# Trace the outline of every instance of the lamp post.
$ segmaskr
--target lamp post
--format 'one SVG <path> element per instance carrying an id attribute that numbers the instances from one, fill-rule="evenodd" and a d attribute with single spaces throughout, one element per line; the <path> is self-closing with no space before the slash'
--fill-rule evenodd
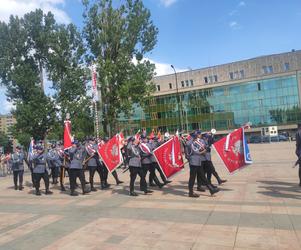
<path id="1" fill-rule="evenodd" d="M 174 66 L 172 64 L 171 67 L 174 71 L 176 84 L 177 98 L 178 108 L 179 126 L 180 124 L 179 131 L 182 131 L 182 104 L 181 99 L 179 93 L 178 84 L 177 73 Z"/>

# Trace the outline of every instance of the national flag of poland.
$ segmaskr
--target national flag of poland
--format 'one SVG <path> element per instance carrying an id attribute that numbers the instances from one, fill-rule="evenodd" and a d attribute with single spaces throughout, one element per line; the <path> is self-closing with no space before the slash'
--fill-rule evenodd
<path id="1" fill-rule="evenodd" d="M 119 147 L 120 149 L 123 148 L 125 139 L 123 134 L 121 131 L 118 135 L 117 133 L 119 142 Z"/>
<path id="2" fill-rule="evenodd" d="M 153 129 L 149 136 L 149 140 L 150 138 L 151 140 L 155 137 L 154 132 L 154 131 Z"/>
<path id="3" fill-rule="evenodd" d="M 71 121 L 67 120 L 65 121 L 64 122 L 64 150 L 65 150 L 71 147 L 72 145 L 71 127 Z"/>
<path id="4" fill-rule="evenodd" d="M 159 143 L 162 139 L 162 136 L 160 131 L 158 131 L 157 135 Z"/>
<path id="5" fill-rule="evenodd" d="M 99 98 L 97 86 L 97 76 L 96 67 L 95 65 L 91 67 L 93 68 L 91 70 L 92 76 L 92 85 L 93 101 L 95 102 L 99 101 Z"/>
<path id="6" fill-rule="evenodd" d="M 34 150 L 33 152 L 34 145 L 35 143 L 34 144 L 34 140 L 32 137 L 31 139 L 28 150 L 28 162 L 30 160 L 33 155 Z"/>
<path id="7" fill-rule="evenodd" d="M 140 130 L 138 130 L 138 131 L 135 135 L 135 139 L 138 140 L 140 140 Z"/>
<path id="8" fill-rule="evenodd" d="M 179 139 L 176 135 L 169 140 L 154 150 L 153 153 L 162 171 L 167 179 L 171 177 L 182 170 L 184 168 L 184 164 L 183 159 L 181 152 L 181 147 Z"/>
<path id="9" fill-rule="evenodd" d="M 118 167 L 122 164 L 123 160 L 122 155 L 120 150 L 119 137 L 120 136 L 116 135 L 113 137 L 106 143 L 104 145 L 98 144 L 98 153 L 108 170 L 110 172 L 112 172 Z"/>
<path id="10" fill-rule="evenodd" d="M 144 152 L 146 154 L 150 154 L 151 152 L 150 148 L 144 143 L 140 143 L 139 146 L 143 153 Z"/>
<path id="11" fill-rule="evenodd" d="M 213 147 L 223 162 L 227 170 L 232 173 L 240 169 L 248 164 L 252 163 L 249 151 L 249 148 L 244 135 L 244 128 L 240 128 L 230 133 L 225 137 L 218 141 L 213 144 Z"/>

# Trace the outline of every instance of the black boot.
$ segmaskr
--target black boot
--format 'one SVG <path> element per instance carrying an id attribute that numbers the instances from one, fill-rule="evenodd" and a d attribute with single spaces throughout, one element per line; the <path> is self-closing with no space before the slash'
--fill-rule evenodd
<path id="1" fill-rule="evenodd" d="M 212 195 L 220 191 L 219 188 L 213 188 L 212 185 L 208 184 L 207 187 L 209 190 L 211 195 Z"/>
<path id="2" fill-rule="evenodd" d="M 36 193 L 35 193 L 37 196 L 41 196 L 41 193 L 39 189 L 36 189 Z"/>
<path id="3" fill-rule="evenodd" d="M 61 186 L 61 191 L 66 191 L 65 187 L 63 186 Z"/>
<path id="4" fill-rule="evenodd" d="M 106 182 L 101 182 L 101 188 L 102 190 L 105 189 L 109 188 L 110 186 L 111 185 Z"/>
<path id="5" fill-rule="evenodd" d="M 200 196 L 192 191 L 189 192 L 189 197 L 196 198 L 198 198 Z"/>
<path id="6" fill-rule="evenodd" d="M 23 185 L 21 184 L 20 183 L 19 188 L 20 191 L 24 189 Z"/>
<path id="7" fill-rule="evenodd" d="M 198 188 L 197 186 L 197 191 L 204 192 L 206 192 L 206 189 L 201 186 L 199 186 Z"/>
<path id="8" fill-rule="evenodd" d="M 92 185 L 91 186 L 91 191 L 95 192 L 96 191 L 98 190 Z"/>
<path id="9" fill-rule="evenodd" d="M 128 194 L 131 196 L 138 196 L 138 194 L 133 191 L 132 191 Z"/>
<path id="10" fill-rule="evenodd" d="M 90 190 L 83 190 L 82 193 L 84 195 L 90 193 Z"/>
<path id="11" fill-rule="evenodd" d="M 54 193 L 48 189 L 47 188 L 45 194 L 48 195 L 50 195 Z"/>
<path id="12" fill-rule="evenodd" d="M 159 186 L 157 187 L 161 188 L 165 185 L 162 183 L 160 183 L 160 182 L 156 175 L 153 177 L 153 181 L 155 182 L 156 186 Z"/>
<path id="13" fill-rule="evenodd" d="M 228 181 L 226 180 L 221 179 L 216 173 L 216 176 L 215 176 L 217 180 L 219 185 L 222 185 L 220 184 L 224 183 Z"/>
<path id="14" fill-rule="evenodd" d="M 15 190 L 18 190 L 18 186 L 16 184 L 14 187 Z"/>
<path id="15" fill-rule="evenodd" d="M 119 180 L 119 179 L 116 171 L 113 171 L 112 174 L 116 182 L 116 185 L 122 184 L 124 182 Z"/>
<path id="16" fill-rule="evenodd" d="M 78 194 L 79 193 L 75 192 L 75 190 L 71 190 L 71 191 L 70 195 L 73 196 L 78 196 Z"/>

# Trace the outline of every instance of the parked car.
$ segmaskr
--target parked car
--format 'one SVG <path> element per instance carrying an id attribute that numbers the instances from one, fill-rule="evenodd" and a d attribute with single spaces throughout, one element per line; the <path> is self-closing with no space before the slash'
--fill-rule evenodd
<path id="1" fill-rule="evenodd" d="M 288 141 L 288 137 L 287 137 L 283 135 L 277 135 L 279 136 L 275 136 L 271 137 L 271 142 Z"/>
<path id="2" fill-rule="evenodd" d="M 249 143 L 261 143 L 262 141 L 262 140 L 261 136 L 251 136 L 249 139 Z"/>

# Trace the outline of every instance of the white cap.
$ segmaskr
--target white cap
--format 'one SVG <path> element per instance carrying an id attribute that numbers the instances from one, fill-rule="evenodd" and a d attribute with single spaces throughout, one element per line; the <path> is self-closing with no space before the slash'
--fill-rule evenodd
<path id="1" fill-rule="evenodd" d="M 170 135 L 167 131 L 164 135 L 165 138 L 169 138 L 170 136 Z"/>

